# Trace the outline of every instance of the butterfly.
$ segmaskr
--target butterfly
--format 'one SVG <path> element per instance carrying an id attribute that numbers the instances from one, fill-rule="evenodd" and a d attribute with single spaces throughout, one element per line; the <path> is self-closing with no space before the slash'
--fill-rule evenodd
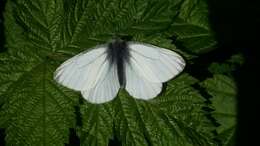
<path id="1" fill-rule="evenodd" d="M 56 70 L 54 74 L 54 79 L 60 84 L 76 91 L 80 91 L 83 97 L 88 101 L 95 104 L 104 103 L 113 100 L 117 95 L 120 89 L 124 89 L 133 97 L 137 99 L 149 100 L 156 97 L 162 91 L 162 83 L 166 82 L 182 72 L 185 66 L 185 61 L 180 55 L 175 52 L 149 44 L 138 42 L 118 40 L 115 40 L 109 43 L 97 46 L 81 53 L 69 59 L 60 65 Z"/>

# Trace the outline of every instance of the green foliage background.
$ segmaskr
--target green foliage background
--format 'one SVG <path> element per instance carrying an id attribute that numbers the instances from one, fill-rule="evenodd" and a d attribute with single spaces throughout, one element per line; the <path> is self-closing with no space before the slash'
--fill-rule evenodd
<path id="1" fill-rule="evenodd" d="M 4 19 L 7 51 L 0 53 L 0 128 L 4 128 L 6 145 L 23 146 L 33 145 L 38 146 L 57 146 L 69 143 L 69 129 L 75 129 L 81 145 L 95 145 L 102 146 L 108 145 L 110 140 L 118 139 L 121 144 L 127 146 L 133 145 L 138 146 L 152 145 L 165 146 L 185 146 L 234 145 L 234 136 L 236 124 L 236 87 L 232 75 L 232 71 L 241 64 L 243 59 L 241 55 L 235 55 L 224 63 L 214 63 L 209 67 L 212 77 L 202 81 L 195 78 L 185 71 L 167 84 L 165 91 L 158 97 L 149 101 L 136 100 L 128 95 L 125 91 L 121 91 L 115 100 L 106 104 L 96 105 L 90 104 L 83 100 L 80 94 L 59 85 L 53 79 L 53 72 L 65 60 L 82 51 L 110 40 L 115 36 L 130 36 L 137 41 L 149 43 L 176 51 L 184 56 L 188 66 L 193 63 L 192 59 L 197 57 L 216 48 L 216 42 L 213 32 L 209 27 L 207 1 L 205 0 L 108 0 L 8 0 L 5 8 Z M 207 99 L 194 85 L 198 85 L 212 97 Z M 170 39 L 174 36 L 176 40 L 181 45 L 177 47 Z M 206 107 L 214 111 L 202 110 Z M 78 107 L 80 112 L 75 112 Z M 213 119 L 208 118 L 210 115 Z"/>

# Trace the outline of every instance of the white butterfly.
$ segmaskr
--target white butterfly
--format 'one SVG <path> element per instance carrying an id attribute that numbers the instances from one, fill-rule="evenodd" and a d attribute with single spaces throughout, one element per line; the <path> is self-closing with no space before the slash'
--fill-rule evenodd
<path id="1" fill-rule="evenodd" d="M 147 100 L 155 97 L 162 91 L 162 83 L 171 79 L 184 70 L 185 62 L 183 58 L 175 52 L 162 48 L 148 44 L 136 42 L 128 42 L 117 40 L 116 41 L 106 44 L 98 46 L 88 51 L 83 52 L 71 58 L 58 67 L 53 78 L 59 83 L 67 87 L 81 92 L 81 93 L 86 100 L 92 103 L 104 103 L 113 100 L 117 95 L 120 88 L 125 88 L 132 97 Z"/>

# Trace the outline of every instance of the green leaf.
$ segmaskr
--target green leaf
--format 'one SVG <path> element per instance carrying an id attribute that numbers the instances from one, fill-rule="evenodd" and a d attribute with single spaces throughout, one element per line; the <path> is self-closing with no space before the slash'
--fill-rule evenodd
<path id="1" fill-rule="evenodd" d="M 202 85 L 208 92 L 213 97 L 211 101 L 215 110 L 212 114 L 213 114 L 213 116 L 217 121 L 220 125 L 217 129 L 217 131 L 219 135 L 219 137 L 225 146 L 230 146 L 234 145 L 234 140 L 236 125 L 236 97 L 237 91 L 235 83 L 232 79 L 224 75 L 223 75 L 217 74 L 219 75 L 214 75 L 214 77 L 206 80 L 202 83 Z"/>
<path id="2" fill-rule="evenodd" d="M 214 35 L 210 27 L 208 19 L 208 14 L 207 1 L 205 0 L 183 0 L 181 3 L 179 16 L 176 18 L 171 27 L 171 31 L 168 31 L 174 34 L 177 38 L 177 40 L 178 46 L 187 51 L 191 53 L 198 54 L 205 53 L 210 51 L 214 49 L 216 45 L 216 41 L 214 37 Z"/>
<path id="3" fill-rule="evenodd" d="M 62 145 L 68 142 L 69 127 L 74 127 L 75 123 L 74 106 L 76 103 L 78 96 L 71 92 L 57 85 L 53 80 L 53 72 L 56 67 L 50 59 L 42 60 L 34 58 L 26 59 L 26 54 L 18 54 L 20 55 L 8 57 L 8 59 L 2 58 L 0 60 L 1 67 L 0 72 L 0 83 L 1 87 L 0 94 L 1 100 L 5 100 L 1 108 L 0 117 L 0 125 L 6 127 L 6 141 L 7 145 Z"/>
<path id="4" fill-rule="evenodd" d="M 122 144 L 126 146 L 131 145 L 161 145 L 214 145 L 212 138 L 213 138 L 211 131 L 214 127 L 205 116 L 201 108 L 204 106 L 204 100 L 198 92 L 190 86 L 198 81 L 185 73 L 173 81 L 168 84 L 164 95 L 162 95 L 150 101 L 137 100 L 130 96 L 125 91 L 121 91 L 116 99 L 109 103 L 102 105 L 96 105 L 86 104 L 81 107 L 83 112 L 83 129 L 80 133 L 81 137 L 83 136 L 84 145 L 108 145 L 108 140 L 112 138 L 113 134 L 120 140 Z"/>
<path id="5" fill-rule="evenodd" d="M 62 62 L 80 52 L 96 45 L 105 43 L 117 36 L 131 36 L 134 40 L 149 43 L 177 51 L 188 59 L 193 58 L 193 54 L 209 51 L 215 42 L 207 23 L 206 1 L 176 0 L 147 1 L 137 0 L 41 0 L 37 1 L 31 0 L 9 0 L 6 5 L 5 22 L 8 52 L 0 54 L 0 127 L 6 128 L 6 145 L 63 145 L 68 142 L 69 128 L 76 128 L 82 145 L 108 145 L 110 139 L 117 138 L 124 145 L 213 145 L 211 130 L 215 128 L 207 119 L 201 108 L 205 106 L 203 97 L 192 86 L 197 80 L 184 73 L 168 83 L 166 88 L 159 97 L 150 101 L 144 101 L 136 100 L 128 95 L 125 91 L 121 91 L 114 101 L 100 105 L 95 105 L 85 102 L 80 106 L 82 125 L 76 125 L 75 107 L 78 103 L 79 94 L 55 83 L 53 79 L 53 72 Z M 176 46 L 169 39 L 173 34 L 177 36 L 179 41 L 183 43 L 184 48 Z M 201 33 L 207 35 L 201 37 Z"/>
<path id="6" fill-rule="evenodd" d="M 29 8 L 36 5 L 30 1 L 13 3 L 9 1 L 7 4 L 7 10 L 5 14 L 5 25 L 11 27 L 6 27 L 7 42 L 8 52 L 1 54 L 0 61 L 1 68 L 0 69 L 0 104 L 0 126 L 6 129 L 6 145 L 48 145 L 53 146 L 64 145 L 64 143 L 68 143 L 69 129 L 75 127 L 75 120 L 74 107 L 77 103 L 78 95 L 73 92 L 58 85 L 53 80 L 53 73 L 60 62 L 54 61 L 49 57 L 48 57 L 51 50 L 48 46 L 56 46 L 48 40 L 54 39 L 48 35 L 53 32 L 44 28 L 45 26 L 50 28 L 51 23 L 42 26 L 34 24 L 41 19 L 45 19 L 41 16 L 36 19 L 28 18 L 29 17 L 37 14 L 38 10 Z M 44 3 L 43 7 L 50 8 L 56 4 Z M 51 14 L 47 17 L 51 19 Z M 35 29 L 34 26 L 40 27 Z M 41 42 L 36 40 L 41 40 Z"/>
<path id="7" fill-rule="evenodd" d="M 113 109 L 109 103 L 98 105 L 86 103 L 85 104 L 81 106 L 81 109 L 83 125 L 81 129 L 81 127 L 79 127 L 78 132 L 81 141 L 81 145 L 87 146 L 90 145 L 107 146 L 110 139 L 112 139 L 113 135 Z"/>

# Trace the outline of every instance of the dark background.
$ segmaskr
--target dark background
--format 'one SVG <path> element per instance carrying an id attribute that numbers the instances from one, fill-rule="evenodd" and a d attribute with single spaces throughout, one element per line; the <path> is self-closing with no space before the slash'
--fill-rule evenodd
<path id="1" fill-rule="evenodd" d="M 258 82 L 259 69 L 258 48 L 260 40 L 259 34 L 260 20 L 259 12 L 260 8 L 256 1 L 228 0 L 209 0 L 209 16 L 212 28 L 216 32 L 216 36 L 218 43 L 218 48 L 215 50 L 205 54 L 194 60 L 194 65 L 189 66 L 187 70 L 189 73 L 201 80 L 205 79 L 210 76 L 209 72 L 206 70 L 211 62 L 222 62 L 231 57 L 231 55 L 241 51 L 245 57 L 245 64 L 233 73 L 234 74 L 238 87 L 239 91 L 237 99 L 238 103 L 238 123 L 236 135 L 236 145 L 246 146 L 257 145 L 259 135 L 259 122 L 258 117 L 260 114 L 258 113 L 259 99 L 260 82 Z M 6 0 L 0 0 L 0 52 L 6 51 L 5 44 L 4 30 L 3 21 L 4 21 L 3 16 L 4 8 Z M 74 130 L 71 130 L 70 145 L 79 145 L 79 142 Z M 4 145 L 5 130 L 0 128 L 0 146 Z M 119 144 L 117 140 L 111 141 L 111 145 L 115 145 Z"/>
<path id="2" fill-rule="evenodd" d="M 256 1 L 236 0 L 209 0 L 209 6 L 210 18 L 213 30 L 215 30 L 217 39 L 219 46 L 217 53 L 215 55 L 221 58 L 226 55 L 222 53 L 232 53 L 238 51 L 242 52 L 245 56 L 245 64 L 238 70 L 234 74 L 238 87 L 238 95 L 237 99 L 238 103 L 238 122 L 236 136 L 236 145 L 243 146 L 259 145 L 259 122 L 258 117 L 259 95 L 259 83 L 258 79 L 259 71 L 259 64 L 260 62 L 258 58 L 259 40 L 257 40 L 257 35 L 259 35 L 260 19 L 259 14 L 259 6 Z"/>

